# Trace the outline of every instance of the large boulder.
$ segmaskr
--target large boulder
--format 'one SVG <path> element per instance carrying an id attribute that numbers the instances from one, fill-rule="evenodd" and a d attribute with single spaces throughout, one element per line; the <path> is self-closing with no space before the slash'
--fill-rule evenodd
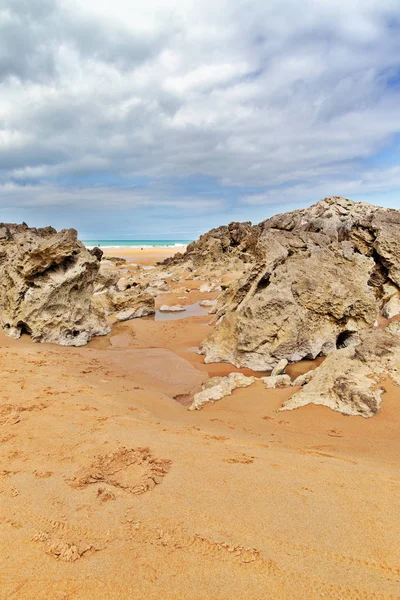
<path id="1" fill-rule="evenodd" d="M 381 402 L 384 389 L 381 384 L 382 379 L 390 376 L 395 383 L 400 384 L 400 336 L 387 328 L 365 331 L 360 336 L 360 342 L 357 346 L 338 349 L 325 359 L 323 363 L 312 372 L 310 381 L 306 384 L 285 403 L 281 410 L 290 410 L 310 404 L 323 405 L 347 415 L 358 415 L 364 417 L 371 417 L 378 411 Z M 298 385 L 297 379 L 293 385 Z"/>
<path id="2" fill-rule="evenodd" d="M 389 288 L 397 294 L 400 282 L 400 211 L 381 208 L 332 196 L 321 201 L 309 208 L 275 216 L 259 225 L 251 234 L 258 239 L 247 248 L 247 260 L 251 265 L 239 280 L 230 287 L 219 301 L 214 330 L 204 341 L 201 347 L 206 362 L 228 362 L 238 367 L 248 367 L 258 371 L 271 370 L 283 359 L 293 362 L 306 358 L 312 359 L 319 355 L 328 355 L 339 347 L 357 344 L 359 332 L 371 327 L 377 318 L 382 307 L 382 299 Z"/>
<path id="3" fill-rule="evenodd" d="M 208 338 L 203 343 L 200 351 L 206 355 L 206 362 L 229 362 L 238 367 L 245 366 L 259 371 L 272 369 L 283 359 L 293 362 L 306 358 L 314 358 L 320 354 L 329 354 L 339 345 L 354 340 L 357 331 L 373 324 L 377 316 L 377 308 L 373 290 L 368 284 L 374 264 L 373 260 L 356 253 L 345 257 L 339 248 L 318 248 L 286 258 L 267 275 L 262 267 L 257 278 L 237 307 L 231 311 L 227 310 Z"/>
<path id="4" fill-rule="evenodd" d="M 82 346 L 96 335 L 105 335 L 109 330 L 103 313 L 97 310 L 92 302 L 93 287 L 99 268 L 98 258 L 90 253 L 77 238 L 77 232 L 73 229 L 57 231 L 50 227 L 41 229 L 30 228 L 26 225 L 0 224 L 0 325 L 10 337 L 19 338 L 22 333 L 29 333 L 35 342 L 49 342 L 65 345 Z"/>

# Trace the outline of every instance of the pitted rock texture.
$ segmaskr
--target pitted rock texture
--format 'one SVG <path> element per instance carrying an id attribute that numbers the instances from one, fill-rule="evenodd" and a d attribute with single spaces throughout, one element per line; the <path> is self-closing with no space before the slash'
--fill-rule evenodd
<path id="1" fill-rule="evenodd" d="M 100 310 L 104 310 L 106 315 L 114 315 L 119 322 L 150 315 L 155 313 L 155 304 L 154 297 L 143 291 L 139 285 L 135 285 L 124 290 L 120 291 L 110 288 L 106 292 L 98 294 L 94 296 L 94 301 Z"/>
<path id="2" fill-rule="evenodd" d="M 323 363 L 312 372 L 310 381 L 306 384 L 285 403 L 281 410 L 290 410 L 310 404 L 323 405 L 347 415 L 358 415 L 364 417 L 371 417 L 378 411 L 381 402 L 384 389 L 381 383 L 384 378 L 391 377 L 396 384 L 400 385 L 400 336 L 393 332 L 393 328 L 389 326 L 385 329 L 377 329 L 363 332 L 360 337 L 360 343 L 354 347 L 350 346 L 337 350 L 325 359 Z M 299 385 L 295 380 L 294 385 Z"/>
<path id="3" fill-rule="evenodd" d="M 215 317 L 216 326 L 200 347 L 206 362 L 228 362 L 237 367 L 248 367 L 256 371 L 271 370 L 283 359 L 293 362 L 306 358 L 312 359 L 319 355 L 327 355 L 341 347 L 357 344 L 359 332 L 371 327 L 387 303 L 387 287 L 397 301 L 400 279 L 400 211 L 381 208 L 336 197 L 327 198 L 308 208 L 272 217 L 253 229 L 252 245 L 242 254 L 247 254 L 247 268 L 240 279 L 231 285 L 220 299 Z M 204 256 L 202 248 L 206 242 L 199 240 L 197 260 Z M 194 262 L 195 246 L 188 257 Z M 234 254 L 237 250 L 233 247 L 226 255 Z M 390 309 L 396 311 L 392 299 Z"/>
<path id="4" fill-rule="evenodd" d="M 217 270 L 221 267 L 225 267 L 229 263 L 233 267 L 243 268 L 252 258 L 260 233 L 260 226 L 254 226 L 249 222 L 242 223 L 234 222 L 228 225 L 213 229 L 199 238 L 199 240 L 188 245 L 185 253 L 178 253 L 165 261 L 162 265 L 170 267 L 185 265 L 188 270 L 198 270 L 207 273 Z"/>
<path id="5" fill-rule="evenodd" d="M 240 388 L 244 388 L 254 383 L 256 379 L 252 376 L 248 377 L 240 373 L 233 372 L 224 377 L 215 376 L 202 385 L 202 390 L 194 395 L 193 401 L 188 410 L 200 410 L 205 404 L 212 403 L 226 396 L 231 395 L 234 390 Z"/>
<path id="6" fill-rule="evenodd" d="M 77 232 L 73 229 L 58 231 L 50 227 L 39 229 L 29 228 L 25 223 L 21 225 L 9 224 L 0 224 L 0 325 L 8 336 L 18 339 L 23 332 L 29 333 L 35 342 L 49 342 L 63 345 L 82 346 L 95 336 L 107 334 L 109 330 L 103 313 L 95 308 L 92 302 L 93 285 L 99 269 L 99 259 L 90 253 L 77 238 Z"/>

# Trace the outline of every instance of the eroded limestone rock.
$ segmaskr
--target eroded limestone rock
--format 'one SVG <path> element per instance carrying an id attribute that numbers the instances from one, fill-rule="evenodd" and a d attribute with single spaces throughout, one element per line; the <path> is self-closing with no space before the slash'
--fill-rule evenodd
<path id="1" fill-rule="evenodd" d="M 272 371 L 271 376 L 278 376 L 284 374 L 286 368 L 288 364 L 288 361 L 284 358 L 282 359 L 281 359 Z"/>
<path id="2" fill-rule="evenodd" d="M 17 338 L 24 332 L 31 334 L 33 340 L 39 342 L 49 342 L 65 345 L 82 346 L 96 335 L 105 335 L 109 330 L 103 312 L 95 307 L 92 301 L 92 295 L 99 268 L 98 254 L 92 255 L 77 238 L 77 232 L 71 229 L 58 232 L 50 227 L 39 229 L 30 228 L 26 225 L 0 224 L 0 324 L 4 331 L 12 337 Z"/>
<path id="3" fill-rule="evenodd" d="M 94 292 L 99 292 L 104 291 L 116 285 L 120 277 L 119 272 L 111 261 L 102 261 L 94 283 Z"/>
<path id="4" fill-rule="evenodd" d="M 350 259 L 344 257 L 339 248 L 332 249 L 327 247 L 301 253 L 297 256 L 288 256 L 269 273 L 265 265 L 255 268 L 256 273 L 239 289 L 247 292 L 235 308 L 228 305 L 224 307 L 224 317 L 202 344 L 205 362 L 229 362 L 238 367 L 246 366 L 254 370 L 271 370 L 283 359 L 293 363 L 307 357 L 313 359 L 320 354 L 329 354 L 343 341 L 359 330 L 372 325 L 377 315 L 377 305 L 373 290 L 368 284 L 374 266 L 373 259 L 354 253 Z M 271 244 L 275 245 L 276 241 L 271 239 Z"/>
<path id="5" fill-rule="evenodd" d="M 100 308 L 101 306 L 107 315 L 114 315 L 117 320 L 123 321 L 150 315 L 155 313 L 155 305 L 154 298 L 142 290 L 138 287 L 132 287 L 122 291 L 110 289 L 104 293 L 96 295 L 93 299 Z"/>
<path id="6" fill-rule="evenodd" d="M 254 370 L 271 370 L 283 359 L 293 362 L 306 358 L 313 359 L 319 355 L 327 355 L 339 348 L 358 344 L 359 333 L 373 326 L 382 307 L 382 299 L 389 284 L 395 292 L 385 309 L 388 315 L 397 314 L 397 302 L 400 277 L 400 211 L 381 208 L 336 197 L 324 199 L 310 208 L 275 216 L 260 224 L 252 233 L 252 243 L 246 251 L 248 269 L 243 271 L 242 277 L 231 285 L 219 301 L 215 317 L 215 328 L 200 346 L 206 362 L 228 362 L 237 367 L 248 367 Z M 234 246 L 224 252 L 228 257 L 236 253 Z M 197 263 L 204 256 L 200 251 L 199 240 Z M 191 247 L 192 260 L 197 248 Z"/>
<path id="7" fill-rule="evenodd" d="M 234 222 L 228 225 L 213 229 L 199 238 L 199 240 L 188 245 L 184 253 L 179 253 L 163 262 L 169 268 L 184 265 L 186 270 L 195 270 L 208 274 L 211 270 L 214 274 L 223 266 L 223 271 L 229 262 L 231 268 L 237 268 L 241 271 L 245 266 L 248 258 L 251 254 L 260 232 L 258 226 L 252 226 L 251 222 L 241 223 Z"/>
<path id="8" fill-rule="evenodd" d="M 162 305 L 159 310 L 161 311 L 159 312 L 181 312 L 186 311 L 186 308 L 184 306 L 180 305 L 171 305 L 173 306 L 166 305 Z"/>
<path id="9" fill-rule="evenodd" d="M 390 319 L 399 314 L 400 314 L 400 293 L 399 289 L 395 286 L 390 284 L 385 284 L 383 287 L 382 308 L 381 313 L 385 318 Z"/>
<path id="10" fill-rule="evenodd" d="M 194 395 L 194 398 L 189 410 L 200 410 L 205 404 L 214 402 L 232 393 L 235 389 L 248 387 L 250 385 L 255 382 L 255 377 L 249 377 L 245 376 L 240 373 L 231 373 L 225 377 L 213 377 L 204 384 L 201 391 Z"/>
<path id="11" fill-rule="evenodd" d="M 322 364 L 313 371 L 311 380 L 307 383 L 285 403 L 281 410 L 292 410 L 310 404 L 323 405 L 347 415 L 358 415 L 364 417 L 371 417 L 378 411 L 381 402 L 384 389 L 381 382 L 383 378 L 390 376 L 396 384 L 400 385 L 400 338 L 398 334 L 393 332 L 390 326 L 385 329 L 374 329 L 361 333 L 359 345 L 342 348 L 335 351 L 326 358 Z M 299 385 L 295 380 L 294 385 Z"/>
<path id="12" fill-rule="evenodd" d="M 311 381 L 314 371 L 315 370 L 311 370 L 307 372 L 298 376 L 292 383 L 293 386 L 303 386 Z"/>
<path id="13" fill-rule="evenodd" d="M 203 300 L 198 304 L 202 307 L 212 307 L 216 305 L 217 301 L 218 300 Z"/>
<path id="14" fill-rule="evenodd" d="M 274 389 L 278 387 L 283 387 L 291 385 L 291 380 L 289 375 L 283 374 L 276 375 L 272 375 L 267 377 L 262 377 L 261 380 L 265 385 L 266 389 Z"/>

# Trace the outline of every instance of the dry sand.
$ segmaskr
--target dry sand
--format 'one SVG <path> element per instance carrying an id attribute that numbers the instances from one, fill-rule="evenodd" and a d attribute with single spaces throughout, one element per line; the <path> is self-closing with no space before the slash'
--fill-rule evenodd
<path id="1" fill-rule="evenodd" d="M 118 324 L 107 338 L 98 338 L 82 349 L 33 344 L 27 336 L 17 342 L 0 336 L 1 393 L 0 424 L 0 598 L 28 600 L 235 599 L 384 599 L 400 597 L 400 410 L 398 389 L 388 382 L 381 411 L 373 418 L 345 417 L 326 408 L 310 406 L 290 413 L 277 410 L 294 389 L 266 390 L 260 382 L 197 412 L 188 412 L 181 402 L 208 376 L 237 370 L 227 365 L 204 365 L 195 350 L 209 329 L 207 316 L 197 316 L 175 321 L 156 321 L 150 317 Z M 292 376 L 310 368 L 308 363 L 291 366 Z M 188 303 L 197 302 L 199 293 L 190 291 Z M 175 300 L 172 294 L 163 296 L 162 301 Z"/>
<path id="2" fill-rule="evenodd" d="M 120 257 L 135 263 L 143 265 L 150 265 L 156 263 L 154 262 L 162 261 L 172 256 L 177 252 L 183 252 L 185 248 L 169 247 L 143 247 L 143 250 L 139 247 L 122 247 L 118 248 L 108 247 L 102 247 L 105 257 Z"/>

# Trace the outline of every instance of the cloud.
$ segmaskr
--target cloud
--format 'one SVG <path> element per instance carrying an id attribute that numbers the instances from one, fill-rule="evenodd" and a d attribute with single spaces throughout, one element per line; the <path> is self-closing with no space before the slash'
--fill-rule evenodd
<path id="1" fill-rule="evenodd" d="M 399 189 L 397 138 L 392 137 L 400 130 L 400 23 L 397 0 L 334 0 L 298 2 L 294 0 L 202 0 L 113 0 L 3 0 L 0 9 L 0 200 L 0 210 L 10 211 L 10 198 L 29 216 L 36 206 L 69 206 L 78 220 L 82 206 L 128 208 L 133 205 L 184 210 L 190 222 L 190 209 L 235 216 L 238 204 L 247 207 L 251 219 L 253 207 L 273 205 L 277 194 L 287 204 L 344 192 L 348 195 L 366 193 L 379 202 L 380 194 Z M 194 177 L 214 184 L 207 198 L 190 188 Z M 145 191 L 132 193 L 126 186 L 140 179 L 148 183 Z M 374 162 L 390 144 L 394 152 L 380 164 Z"/>
<path id="2" fill-rule="evenodd" d="M 222 211 L 225 207 L 225 202 L 220 198 L 215 197 L 187 196 L 175 197 L 169 192 L 158 190 L 153 186 L 148 189 L 136 189 L 132 187 L 80 186 L 66 186 L 51 184 L 43 185 L 17 185 L 13 183 L 0 185 L 0 195 L 2 199 L 2 207 L 5 209 L 35 207 L 52 207 L 61 205 L 65 208 L 73 209 L 119 210 L 131 210 L 143 207 L 165 207 L 169 209 L 176 209 L 190 213 Z"/>

